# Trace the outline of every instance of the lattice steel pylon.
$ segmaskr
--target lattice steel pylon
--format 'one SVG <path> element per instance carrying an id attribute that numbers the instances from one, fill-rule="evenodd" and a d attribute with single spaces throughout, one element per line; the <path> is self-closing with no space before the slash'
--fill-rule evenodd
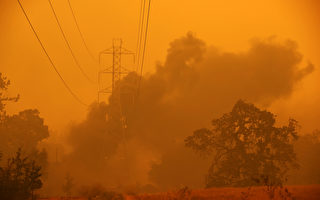
<path id="1" fill-rule="evenodd" d="M 125 89 L 129 86 L 126 84 L 124 88 L 120 82 L 125 75 L 133 71 L 126 68 L 122 64 L 122 57 L 125 56 L 132 55 L 135 59 L 135 53 L 128 50 L 122 47 L 122 39 L 114 39 L 112 47 L 101 52 L 99 56 L 99 62 L 101 67 L 101 56 L 105 54 L 112 55 L 112 63 L 111 67 L 107 67 L 99 71 L 98 80 L 99 84 L 98 97 L 98 104 L 101 100 L 100 94 L 106 94 L 111 93 L 112 101 L 108 103 L 113 108 L 110 112 L 106 117 L 109 120 L 117 121 L 115 122 L 120 126 L 118 132 L 113 129 L 114 133 L 119 133 L 122 138 L 123 150 L 123 156 L 118 156 L 126 160 L 127 163 L 124 165 L 129 168 L 125 170 L 127 172 L 126 176 L 130 178 L 130 173 L 128 161 L 127 146 L 126 138 L 127 130 L 127 118 L 125 106 L 126 104 L 125 98 L 127 94 L 134 96 L 134 92 L 128 93 L 128 91 L 124 91 L 121 89 Z M 108 78 L 110 84 L 110 74 L 111 76 L 111 86 L 107 87 L 103 86 L 103 78 Z M 132 87 L 135 88 L 135 86 Z"/>
<path id="2" fill-rule="evenodd" d="M 128 74 L 131 70 L 128 69 L 123 66 L 122 65 L 121 60 L 123 55 L 130 55 L 135 56 L 135 53 L 122 47 L 122 39 L 114 39 L 113 41 L 113 45 L 112 47 L 101 52 L 100 51 L 99 60 L 100 65 L 101 63 L 101 56 L 105 54 L 112 55 L 112 66 L 110 67 L 105 68 L 99 71 L 98 78 L 99 87 L 98 92 L 98 102 L 100 102 L 100 98 L 101 94 L 105 94 L 112 93 L 115 87 L 115 84 L 121 80 L 122 76 Z M 106 75 L 110 76 L 111 73 L 111 86 L 104 86 L 102 81 L 104 76 Z"/>

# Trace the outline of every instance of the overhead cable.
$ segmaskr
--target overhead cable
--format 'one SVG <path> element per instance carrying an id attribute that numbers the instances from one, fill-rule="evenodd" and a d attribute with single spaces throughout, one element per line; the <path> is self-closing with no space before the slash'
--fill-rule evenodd
<path id="1" fill-rule="evenodd" d="M 51 2 L 51 0 L 48 0 L 48 1 L 50 5 L 50 7 L 54 15 L 56 21 L 58 25 L 60 31 L 67 46 L 72 56 L 75 63 L 81 72 L 86 78 L 88 81 L 94 84 L 96 84 L 96 82 L 91 79 L 85 72 L 81 66 L 72 49 L 69 42 L 68 41 L 61 25 L 54 8 Z"/>
<path id="2" fill-rule="evenodd" d="M 24 15 L 28 22 L 32 30 L 40 45 L 48 59 L 51 65 L 59 77 L 63 84 L 71 95 L 73 96 L 73 98 L 81 104 L 85 106 L 89 106 L 83 102 L 72 90 L 68 85 L 65 80 L 64 80 L 62 76 L 57 69 L 53 61 L 49 55 L 43 44 L 40 39 L 31 22 L 25 10 L 20 1 L 21 0 L 17 0 L 24 14 Z"/>
<path id="3" fill-rule="evenodd" d="M 83 43 L 87 51 L 93 60 L 96 61 L 96 60 L 88 46 L 86 42 L 85 41 L 84 35 L 83 35 L 81 30 L 77 19 L 75 15 L 74 10 L 70 1 L 71 0 L 68 0 L 68 4 L 70 9 L 75 23 L 78 31 L 82 40 Z"/>

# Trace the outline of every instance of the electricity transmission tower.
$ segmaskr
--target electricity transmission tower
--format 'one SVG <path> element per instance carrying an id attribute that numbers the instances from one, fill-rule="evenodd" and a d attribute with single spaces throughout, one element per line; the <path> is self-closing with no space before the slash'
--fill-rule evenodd
<path id="1" fill-rule="evenodd" d="M 98 94 L 98 104 L 101 100 L 101 95 L 111 94 L 113 93 L 113 97 L 116 101 L 113 102 L 116 104 L 113 104 L 115 107 L 117 115 L 121 124 L 121 129 L 122 141 L 124 146 L 124 150 L 122 158 L 126 160 L 128 159 L 126 143 L 126 133 L 127 125 L 126 110 L 122 104 L 122 96 L 128 97 L 127 95 L 133 97 L 135 91 L 127 93 L 129 92 L 122 91 L 122 87 L 120 83 L 122 77 L 131 72 L 135 70 L 131 69 L 131 71 L 122 65 L 122 60 L 123 56 L 132 55 L 135 59 L 135 53 L 130 51 L 126 49 L 122 46 L 122 39 L 114 39 L 112 47 L 101 52 L 99 56 L 99 61 L 102 66 L 101 59 L 102 55 L 112 55 L 112 63 L 111 67 L 106 67 L 99 71 L 98 78 L 99 87 Z M 111 85 L 106 87 L 104 84 L 104 80 L 107 79 L 110 84 L 110 74 L 111 76 Z M 125 170 L 129 173 L 129 169 Z M 137 88 L 134 85 L 133 88 Z M 127 163 L 126 166 L 130 166 Z M 131 176 L 128 173 L 127 176 Z"/>
<path id="2" fill-rule="evenodd" d="M 105 54 L 110 55 L 112 55 L 112 66 L 110 67 L 105 68 L 100 71 L 99 70 L 98 79 L 99 86 L 98 95 L 98 102 L 100 102 L 101 95 L 105 94 L 112 93 L 115 87 L 116 83 L 117 83 L 121 80 L 122 76 L 127 74 L 132 71 L 122 66 L 122 56 L 135 55 L 135 53 L 128 50 L 123 47 L 122 46 L 122 39 L 114 39 L 113 41 L 113 45 L 112 47 L 101 52 L 100 51 L 99 60 L 100 64 L 101 62 L 101 56 Z M 109 77 L 109 79 L 111 74 L 111 85 L 107 86 L 106 87 L 103 81 Z"/>

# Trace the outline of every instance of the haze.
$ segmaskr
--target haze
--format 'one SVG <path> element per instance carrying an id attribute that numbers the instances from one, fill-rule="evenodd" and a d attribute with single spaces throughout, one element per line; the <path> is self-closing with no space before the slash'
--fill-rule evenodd
<path id="1" fill-rule="evenodd" d="M 117 136 L 103 134 L 113 129 L 116 123 L 105 125 L 109 118 L 112 122 L 113 109 L 117 106 L 112 100 L 97 104 L 98 85 L 89 82 L 77 68 L 63 39 L 47 1 L 33 0 L 25 1 L 21 0 L 38 34 L 61 74 L 70 87 L 89 107 L 79 104 L 66 89 L 53 69 L 38 43 L 16 1 L 8 0 L 0 0 L 0 71 L 12 81 L 7 96 L 21 95 L 18 103 L 8 103 L 6 109 L 9 115 L 29 108 L 38 109 L 46 124 L 49 128 L 50 136 L 40 143 L 39 147 L 47 149 L 49 156 L 49 163 L 55 163 L 54 169 L 49 166 L 49 183 L 45 186 L 53 195 L 60 192 L 54 185 L 63 179 L 64 174 L 71 171 L 79 183 L 93 184 L 97 182 L 112 187 L 119 185 L 146 184 L 153 181 L 158 183 L 163 190 L 173 188 L 181 182 L 196 187 L 202 187 L 202 178 L 209 161 L 201 159 L 193 154 L 189 157 L 183 143 L 185 137 L 192 134 L 195 129 L 209 126 L 211 120 L 229 111 L 238 99 L 243 99 L 272 112 L 277 116 L 277 124 L 284 125 L 290 117 L 296 119 L 301 126 L 300 133 L 304 135 L 319 129 L 320 109 L 320 55 L 320 2 L 316 0 L 266 0 L 258 1 L 250 0 L 200 1 L 164 0 L 152 2 L 149 28 L 140 94 L 136 107 L 125 101 L 126 109 L 135 111 L 128 114 L 128 144 L 122 144 Z M 113 38 L 122 38 L 124 47 L 135 52 L 138 33 L 138 25 L 140 0 L 125 0 L 109 1 L 101 0 L 81 1 L 71 0 L 74 11 L 87 44 L 95 58 L 91 58 L 81 40 L 66 0 L 56 0 L 52 2 L 68 40 L 85 72 L 92 79 L 96 81 L 100 67 L 97 62 L 100 52 L 111 47 Z M 190 173 L 195 168 L 199 170 L 187 178 L 172 173 L 171 167 L 183 165 L 175 160 L 178 155 L 186 166 L 185 172 Z M 131 73 L 120 82 L 130 84 L 137 78 L 137 74 Z M 172 176 L 171 180 L 164 180 L 163 170 Z M 129 56 L 124 62 L 128 65 L 133 65 Z M 129 159 L 122 159 L 127 151 Z M 200 164 L 195 166 L 191 162 Z"/>

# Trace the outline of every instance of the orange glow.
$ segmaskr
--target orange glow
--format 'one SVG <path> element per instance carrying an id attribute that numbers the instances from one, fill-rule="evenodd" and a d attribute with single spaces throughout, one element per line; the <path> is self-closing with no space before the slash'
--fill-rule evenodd
<path id="1" fill-rule="evenodd" d="M 306 134 L 320 128 L 320 53 L 320 0 L 226 0 L 222 1 L 208 0 L 193 1 L 187 0 L 152 0 L 150 20 L 141 90 L 141 102 L 137 103 L 142 114 L 132 113 L 135 127 L 129 130 L 134 137 L 125 145 L 115 147 L 114 152 L 98 161 L 82 146 L 89 145 L 92 151 L 100 152 L 99 146 L 114 140 L 94 133 L 108 130 L 101 121 L 96 123 L 95 119 L 108 114 L 108 109 L 116 104 L 97 104 L 98 85 L 90 83 L 78 69 L 64 41 L 47 0 L 20 0 L 49 54 L 62 76 L 70 87 L 89 107 L 79 104 L 66 89 L 43 52 L 16 0 L 0 0 L 0 72 L 11 80 L 8 96 L 20 94 L 21 98 L 17 103 L 8 103 L 5 108 L 10 115 L 29 108 L 38 109 L 49 128 L 50 137 L 38 145 L 48 149 L 50 163 L 59 162 L 59 158 L 55 148 L 60 145 L 63 152 L 61 158 L 68 160 L 66 166 L 61 167 L 62 172 L 82 159 L 99 163 L 87 174 L 83 174 L 84 166 L 77 167 L 73 172 L 79 174 L 79 180 L 84 182 L 88 179 L 93 183 L 92 177 L 104 177 L 104 183 L 116 185 L 128 180 L 132 185 L 139 181 L 148 182 L 152 166 L 162 162 L 161 158 L 167 156 L 168 163 L 175 163 L 175 157 L 169 153 L 183 151 L 183 137 L 191 134 L 194 129 L 208 126 L 213 118 L 231 110 L 230 106 L 239 96 L 277 115 L 277 125 L 283 125 L 291 117 L 297 120 L 301 126 L 300 134 Z M 114 38 L 121 38 L 126 49 L 136 52 L 140 0 L 70 0 L 85 40 L 94 57 L 91 58 L 82 42 L 66 0 L 51 0 L 66 36 L 80 64 L 90 79 L 97 80 L 99 71 L 101 67 L 98 61 L 100 52 L 111 47 Z M 120 157 L 129 149 L 131 169 L 127 170 L 125 161 Z M 204 170 L 209 162 L 190 156 Z M 108 164 L 106 174 L 99 174 L 101 168 L 100 163 Z M 103 60 L 103 65 L 111 65 L 110 58 Z M 125 65 L 134 65 L 130 58 L 125 61 Z M 126 178 L 125 170 L 130 171 L 132 177 Z M 130 75 L 125 81 L 129 82 L 136 77 Z M 182 162 L 190 158 L 183 154 L 181 158 Z M 97 137 L 87 139 L 89 133 Z M 108 121 L 110 115 L 103 122 Z"/>
<path id="2" fill-rule="evenodd" d="M 199 2 L 187 1 L 174 1 L 165 0 L 153 2 L 150 23 L 150 32 L 148 40 L 145 72 L 153 72 L 156 61 L 163 61 L 169 43 L 175 38 L 185 35 L 187 31 L 192 31 L 209 45 L 213 45 L 225 50 L 237 51 L 244 50 L 248 47 L 248 41 L 254 37 L 264 38 L 274 35 L 284 39 L 289 38 L 298 42 L 300 51 L 305 55 L 305 61 L 311 60 L 317 68 L 320 63 L 318 54 L 320 46 L 314 44 L 320 44 L 319 4 L 318 0 L 294 1 L 279 0 L 254 1 L 250 0 L 240 1 L 235 0 L 219 1 L 212 1 L 208 0 Z M 1 17 L 0 22 L 1 29 L 0 38 L 1 43 L 0 52 L 0 63 L 1 69 L 12 81 L 11 94 L 20 93 L 22 98 L 19 103 L 9 107 L 12 112 L 29 107 L 37 107 L 52 128 L 59 130 L 69 122 L 60 119 L 60 114 L 74 120 L 83 118 L 86 109 L 76 103 L 67 92 L 50 67 L 21 12 L 16 1 L 4 0 L 0 2 Z M 129 0 L 109 1 L 96 0 L 94 1 L 73 1 L 74 9 L 89 46 L 97 58 L 98 52 L 111 46 L 112 38 L 117 37 L 122 37 L 127 48 L 135 50 L 139 4 L 139 0 L 133 1 Z M 39 34 L 64 77 L 73 89 L 88 103 L 95 100 L 97 87 L 88 83 L 77 69 L 63 41 L 48 5 L 47 1 L 22 1 Z M 54 1 L 53 4 L 65 30 L 68 38 L 86 72 L 94 79 L 97 75 L 97 65 L 91 60 L 82 44 L 71 15 L 66 1 Z M 310 95 L 308 99 L 317 99 L 315 92 L 320 90 L 316 81 L 319 76 L 317 71 L 302 85 L 297 94 Z M 317 124 L 311 123 L 312 129 Z M 316 120 L 317 115 L 311 120 Z"/>

